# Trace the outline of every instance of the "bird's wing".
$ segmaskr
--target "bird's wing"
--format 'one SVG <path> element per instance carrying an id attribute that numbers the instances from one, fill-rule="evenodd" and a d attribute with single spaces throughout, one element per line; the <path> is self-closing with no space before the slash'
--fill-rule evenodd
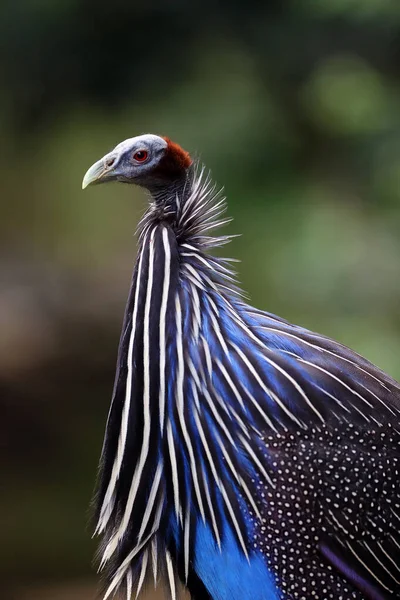
<path id="1" fill-rule="evenodd" d="M 361 432 L 353 428 L 352 433 L 338 443 L 335 449 L 320 448 L 326 466 L 335 468 L 325 468 L 320 501 L 324 516 L 323 523 L 324 533 L 319 542 L 319 547 L 323 555 L 341 572 L 371 598 L 399 597 L 400 593 L 400 483 L 399 479 L 400 457 L 400 438 L 398 432 L 387 428 L 377 431 Z M 340 480 L 340 487 L 336 484 Z M 337 459 L 334 463 L 332 457 Z"/>
<path id="2" fill-rule="evenodd" d="M 268 471 L 269 481 L 261 476 L 257 481 L 257 489 L 262 491 L 256 502 L 263 518 L 255 526 L 255 545 L 265 556 L 278 582 L 289 585 L 292 592 L 300 591 L 303 581 L 308 595 L 313 590 L 318 598 L 370 599 L 375 600 L 400 597 L 400 524 L 399 519 L 400 483 L 398 475 L 400 457 L 398 432 L 389 426 L 364 431 L 350 423 L 341 426 L 317 428 L 264 436 L 265 467 Z"/>
<path id="3" fill-rule="evenodd" d="M 398 383 L 351 350 L 331 340 L 290 324 L 271 315 L 251 309 L 247 311 L 247 327 L 264 341 L 263 354 L 276 365 L 273 377 L 269 374 L 266 378 L 270 387 L 279 379 L 276 390 L 280 398 L 302 424 L 298 428 L 293 418 L 285 422 L 289 432 L 297 431 L 295 436 L 289 435 L 296 445 L 285 449 L 286 461 L 295 458 L 300 464 L 304 458 L 305 477 L 315 482 L 315 504 L 314 513 L 320 520 L 319 533 L 315 539 L 317 547 L 327 561 L 368 598 L 376 600 L 400 596 L 400 434 L 398 430 L 400 393 Z M 294 393 L 293 381 L 299 386 L 305 397 L 297 390 L 298 396 L 309 411 L 309 419 L 302 414 L 300 402 L 289 403 Z M 270 450 L 275 465 L 279 459 L 272 443 Z M 315 410 L 322 418 L 320 424 L 314 422 Z M 254 338 L 253 352 L 246 355 L 258 354 L 257 344 Z M 307 468 L 317 468 L 317 475 L 307 472 Z M 270 440 L 278 439 L 273 433 Z"/>

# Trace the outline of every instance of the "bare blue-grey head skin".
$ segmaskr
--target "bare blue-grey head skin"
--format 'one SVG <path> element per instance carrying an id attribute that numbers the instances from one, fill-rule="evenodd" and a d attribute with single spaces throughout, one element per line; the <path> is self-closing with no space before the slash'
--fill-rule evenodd
<path id="1" fill-rule="evenodd" d="M 176 183 L 183 180 L 191 163 L 188 153 L 166 138 L 152 134 L 145 134 L 124 140 L 118 144 L 114 149 L 92 165 L 85 174 L 82 184 L 83 190 L 90 185 L 114 181 L 125 183 L 132 183 L 146 188 L 156 194 L 157 190 L 176 185 Z"/>

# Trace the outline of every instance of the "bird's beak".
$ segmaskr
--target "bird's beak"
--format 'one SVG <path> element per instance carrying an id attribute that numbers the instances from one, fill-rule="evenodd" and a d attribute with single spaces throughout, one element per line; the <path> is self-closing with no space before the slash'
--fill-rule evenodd
<path id="1" fill-rule="evenodd" d="M 110 153 L 92 165 L 88 170 L 85 175 L 83 179 L 82 185 L 82 189 L 84 189 L 90 185 L 104 182 L 110 180 L 114 178 L 115 172 L 114 167 L 116 166 L 117 160 L 115 154 Z"/>

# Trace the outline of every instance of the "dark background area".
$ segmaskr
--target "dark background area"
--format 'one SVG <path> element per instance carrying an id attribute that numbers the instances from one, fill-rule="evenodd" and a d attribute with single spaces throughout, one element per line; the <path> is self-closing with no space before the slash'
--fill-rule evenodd
<path id="1" fill-rule="evenodd" d="M 400 4 L 398 0 L 185 1 L 3 0 L 0 6 L 0 432 L 3 482 L 1 494 L 0 596 L 6 600 L 89 600 L 96 595 L 96 577 L 91 562 L 95 547 L 88 524 L 90 503 L 112 387 L 119 331 L 135 253 L 134 230 L 147 202 L 139 189 L 113 185 L 80 191 L 85 170 L 121 140 L 147 131 L 167 135 L 198 156 L 211 168 L 215 180 L 224 185 L 234 222 L 229 227 L 230 233 L 243 233 L 224 252 L 241 259 L 240 276 L 253 304 L 344 342 L 400 379 Z"/>

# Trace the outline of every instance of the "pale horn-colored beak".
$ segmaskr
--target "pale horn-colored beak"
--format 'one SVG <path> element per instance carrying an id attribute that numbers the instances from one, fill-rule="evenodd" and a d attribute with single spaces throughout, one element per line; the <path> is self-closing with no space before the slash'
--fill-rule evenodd
<path id="1" fill-rule="evenodd" d="M 114 174 L 113 169 L 117 162 L 117 158 L 115 154 L 110 153 L 92 165 L 88 170 L 85 175 L 83 179 L 82 186 L 82 190 L 92 184 L 101 183 L 106 181 L 112 179 Z"/>

